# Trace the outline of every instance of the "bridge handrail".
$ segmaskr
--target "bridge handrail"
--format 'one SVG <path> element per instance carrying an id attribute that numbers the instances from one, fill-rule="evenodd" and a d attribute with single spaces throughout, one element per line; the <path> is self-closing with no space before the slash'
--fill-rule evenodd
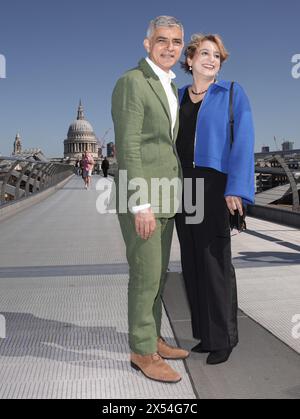
<path id="1" fill-rule="evenodd" d="M 26 158 L 14 156 L 4 156 L 0 155 L 0 205 L 23 198 L 26 198 L 34 194 L 42 191 L 57 184 L 68 177 L 74 172 L 73 166 L 64 163 L 47 161 L 40 161 L 36 160 L 32 157 Z"/>

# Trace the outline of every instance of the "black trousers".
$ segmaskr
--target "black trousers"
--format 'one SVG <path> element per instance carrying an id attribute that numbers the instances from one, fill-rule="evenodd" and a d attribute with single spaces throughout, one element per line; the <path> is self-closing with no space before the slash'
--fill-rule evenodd
<path id="1" fill-rule="evenodd" d="M 186 216 L 191 216 L 184 211 L 184 201 L 182 207 L 182 212 L 176 215 L 176 226 L 181 248 L 181 259 L 184 279 L 191 311 L 192 328 L 194 338 L 201 340 L 203 349 L 210 351 L 225 349 L 236 346 L 238 342 L 237 319 L 237 296 L 235 270 L 232 264 L 230 231 L 228 211 L 224 195 L 227 177 L 225 174 L 209 168 L 183 168 L 183 178 L 193 178 L 193 200 L 195 205 L 196 183 L 195 178 L 204 178 L 204 218 L 201 224 L 186 224 Z"/>

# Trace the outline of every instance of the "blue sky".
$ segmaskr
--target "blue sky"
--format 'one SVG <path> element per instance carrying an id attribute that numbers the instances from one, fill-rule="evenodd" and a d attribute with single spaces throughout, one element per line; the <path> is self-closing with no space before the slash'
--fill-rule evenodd
<path id="1" fill-rule="evenodd" d="M 0 0 L 0 53 L 6 57 L 6 79 L 0 79 L 0 154 L 10 155 L 15 134 L 20 131 L 24 148 L 41 147 L 48 157 L 63 156 L 63 141 L 66 137 L 69 124 L 75 119 L 79 98 L 83 101 L 86 117 L 93 126 L 96 134 L 99 138 L 111 127 L 107 140 L 114 140 L 110 110 L 111 93 L 117 79 L 124 71 L 135 66 L 138 60 L 145 55 L 142 42 L 150 19 L 161 14 L 174 15 L 184 23 L 186 42 L 194 32 L 219 33 L 231 55 L 229 60 L 224 66 L 219 78 L 239 81 L 248 93 L 253 109 L 256 131 L 256 151 L 263 145 L 274 147 L 273 136 L 277 135 L 279 145 L 282 139 L 295 141 L 295 147 L 300 148 L 300 80 L 292 77 L 292 56 L 300 53 L 300 0 L 265 0 L 239 1 L 235 0 L 204 2 L 200 0 L 182 1 L 172 0 L 131 1 L 111 0 L 107 2 L 96 0 Z M 189 82 L 189 78 L 178 66 L 174 69 L 177 75 L 176 82 L 179 87 Z"/>

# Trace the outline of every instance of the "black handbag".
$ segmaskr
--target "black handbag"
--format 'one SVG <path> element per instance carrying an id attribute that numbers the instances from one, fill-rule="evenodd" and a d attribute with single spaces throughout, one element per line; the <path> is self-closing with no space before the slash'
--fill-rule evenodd
<path id="1" fill-rule="evenodd" d="M 246 230 L 247 227 L 245 217 L 246 219 L 246 209 L 244 205 L 243 208 L 243 215 L 240 215 L 239 211 L 237 210 L 236 209 L 233 216 L 229 211 L 229 218 L 230 228 L 231 230 L 235 229 L 239 231 L 240 232 Z M 230 147 L 232 147 L 234 140 L 234 122 L 233 101 L 233 92 L 234 82 L 232 82 L 230 88 L 230 99 L 229 103 L 230 115 Z"/>
<path id="2" fill-rule="evenodd" d="M 243 205 L 243 214 L 242 216 L 240 215 L 238 210 L 235 210 L 233 216 L 229 211 L 229 216 L 230 228 L 231 230 L 235 229 L 241 232 L 247 229 L 245 217 L 246 217 L 245 211 L 245 207 Z"/>

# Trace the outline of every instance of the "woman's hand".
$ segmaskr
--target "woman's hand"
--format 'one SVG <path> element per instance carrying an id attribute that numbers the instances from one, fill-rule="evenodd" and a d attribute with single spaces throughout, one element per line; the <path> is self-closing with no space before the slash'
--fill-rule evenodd
<path id="1" fill-rule="evenodd" d="M 228 208 L 231 214 L 234 215 L 234 211 L 237 210 L 238 210 L 240 215 L 242 216 L 243 215 L 243 211 L 242 200 L 240 197 L 232 196 L 226 196 L 225 198 L 227 205 Z"/>

